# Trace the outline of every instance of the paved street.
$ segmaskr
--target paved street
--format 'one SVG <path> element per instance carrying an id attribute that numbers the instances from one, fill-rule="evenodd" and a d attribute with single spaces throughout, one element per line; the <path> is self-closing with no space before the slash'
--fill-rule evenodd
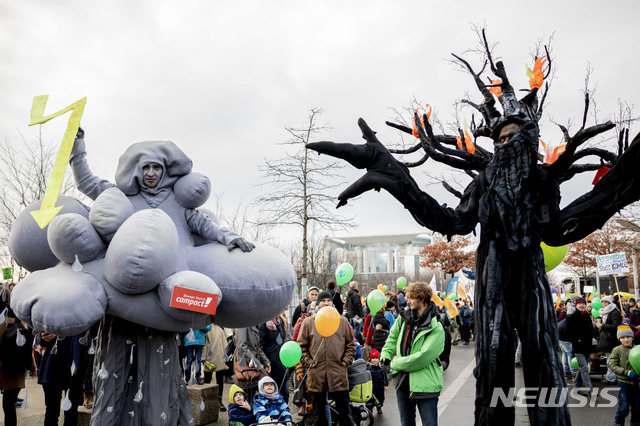
<path id="1" fill-rule="evenodd" d="M 444 375 L 445 383 L 445 388 L 439 399 L 439 426 L 456 426 L 472 424 L 473 420 L 475 385 L 475 380 L 472 374 L 472 370 L 475 363 L 473 349 L 473 344 L 466 346 L 460 344 L 452 347 L 451 364 Z M 29 378 L 27 382 L 28 402 L 26 409 L 18 409 L 18 424 L 26 426 L 42 425 L 44 416 L 44 400 L 42 391 L 35 379 Z M 611 424 L 617 407 L 601 407 L 590 406 L 579 408 L 570 406 L 578 402 L 570 397 L 569 402 L 573 425 Z M 399 426 L 399 417 L 393 389 L 391 385 L 386 396 L 386 401 L 381 415 L 375 414 L 375 425 L 386 426 Z M 528 425 L 528 420 L 525 408 L 516 408 L 516 425 Z M 228 419 L 225 413 L 221 413 L 218 421 L 209 425 L 228 426 Z M 522 375 L 522 370 L 518 368 L 516 372 L 516 389 L 524 386 Z M 594 386 L 601 390 L 605 388 L 600 382 L 602 377 L 594 375 L 592 379 Z M 607 399 L 597 396 L 593 405 L 607 403 Z M 223 400 L 227 404 L 229 384 L 225 384 Z M 617 396 L 616 386 L 610 386 L 612 396 Z M 294 420 L 299 421 L 300 417 L 294 415 Z M 19 397 L 26 395 L 24 389 Z M 570 381 L 569 391 L 573 388 Z"/>

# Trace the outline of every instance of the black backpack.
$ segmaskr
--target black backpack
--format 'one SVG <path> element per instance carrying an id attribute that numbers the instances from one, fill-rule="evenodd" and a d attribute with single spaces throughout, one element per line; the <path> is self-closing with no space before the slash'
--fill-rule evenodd
<path id="1" fill-rule="evenodd" d="M 437 316 L 438 321 L 442 324 L 444 330 L 445 336 L 444 348 L 442 352 L 439 356 L 440 361 L 443 367 L 443 371 L 447 369 L 450 361 L 451 343 L 451 335 L 449 331 L 448 326 L 440 315 Z"/>
<path id="2" fill-rule="evenodd" d="M 7 372 L 26 370 L 30 369 L 32 364 L 32 355 L 33 335 L 18 321 L 7 324 L 7 328 L 0 342 L 0 359 L 2 362 L 3 370 Z M 18 334 L 20 334 L 25 338 L 25 342 L 21 347 L 17 343 Z"/>

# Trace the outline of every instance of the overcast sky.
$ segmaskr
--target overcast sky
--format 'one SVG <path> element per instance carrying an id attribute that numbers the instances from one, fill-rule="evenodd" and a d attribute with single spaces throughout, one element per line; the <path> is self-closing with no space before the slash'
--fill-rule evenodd
<path id="1" fill-rule="evenodd" d="M 524 67 L 532 62 L 530 53 L 537 40 L 554 34 L 552 46 L 556 72 L 542 124 L 543 139 L 557 145 L 562 136 L 547 118 L 563 123 L 582 120 L 585 69 L 592 66 L 591 83 L 595 87 L 599 121 L 614 117 L 619 99 L 632 103 L 640 101 L 638 80 L 640 31 L 636 21 L 640 11 L 638 0 L 602 1 L 526 1 L 494 2 L 462 1 L 257 1 L 224 2 L 211 0 L 171 1 L 2 1 L 0 5 L 0 138 L 18 142 L 22 133 L 29 140 L 36 140 L 38 129 L 27 125 L 34 95 L 50 94 L 46 113 L 54 112 L 85 96 L 88 100 L 82 120 L 90 165 L 101 176 L 112 180 L 118 157 L 130 143 L 145 140 L 174 140 L 194 161 L 194 169 L 211 177 L 214 191 L 225 192 L 223 200 L 231 205 L 241 199 L 250 202 L 261 192 L 259 167 L 266 158 L 281 158 L 288 135 L 284 127 L 300 125 L 314 106 L 324 110 L 320 120 L 333 128 L 321 139 L 342 142 L 361 142 L 357 119 L 362 116 L 384 142 L 398 142 L 398 133 L 383 123 L 394 116 L 391 108 L 405 108 L 413 97 L 433 106 L 441 120 L 450 121 L 453 103 L 467 93 L 476 100 L 480 99 L 469 75 L 459 71 L 449 63 L 450 55 L 478 46 L 471 24 L 486 25 L 490 41 L 499 43 L 493 52 L 503 59 L 515 88 L 529 87 Z M 344 214 L 353 215 L 359 226 L 349 232 L 353 235 L 387 234 L 422 230 L 406 211 L 387 194 L 371 193 L 351 202 Z M 60 142 L 69 115 L 43 125 L 44 139 Z M 589 189 L 590 176 L 579 186 L 565 192 L 565 202 Z M 427 188 L 442 201 L 454 206 L 457 201 L 439 188 Z M 422 172 L 434 167 L 430 162 L 412 174 L 421 182 L 426 182 Z M 355 180 L 362 172 L 345 169 L 345 179 Z M 480 66 L 477 56 L 468 55 L 474 66 Z M 463 116 L 470 120 L 471 110 L 463 110 Z"/>

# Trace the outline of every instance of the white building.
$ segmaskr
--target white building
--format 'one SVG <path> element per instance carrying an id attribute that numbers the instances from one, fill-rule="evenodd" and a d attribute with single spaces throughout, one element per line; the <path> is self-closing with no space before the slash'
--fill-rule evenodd
<path id="1" fill-rule="evenodd" d="M 368 277 L 389 275 L 389 278 L 394 280 L 401 275 L 410 279 L 417 279 L 421 273 L 427 273 L 429 269 L 419 267 L 419 254 L 426 244 L 432 244 L 432 238 L 425 234 L 406 234 L 382 235 L 367 236 L 324 237 L 324 255 L 330 270 L 335 270 L 340 263 L 349 262 L 354 268 L 355 275 L 360 279 L 367 279 Z"/>

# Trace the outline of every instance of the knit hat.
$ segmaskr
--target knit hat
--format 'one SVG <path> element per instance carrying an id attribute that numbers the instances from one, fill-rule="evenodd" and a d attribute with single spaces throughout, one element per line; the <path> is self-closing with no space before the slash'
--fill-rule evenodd
<path id="1" fill-rule="evenodd" d="M 622 337 L 634 337 L 634 334 L 630 327 L 626 325 L 622 325 L 617 328 L 617 338 L 619 339 Z"/>
<path id="2" fill-rule="evenodd" d="M 635 304 L 636 302 L 637 301 L 633 298 L 629 298 L 628 301 L 630 304 Z"/>
<path id="3" fill-rule="evenodd" d="M 376 359 L 380 359 L 380 355 L 377 349 L 372 349 L 370 353 L 369 358 L 370 360 L 375 358 Z"/>
<path id="4" fill-rule="evenodd" d="M 388 301 L 385 306 L 387 310 L 388 309 L 394 307 L 395 307 L 395 305 L 392 301 Z"/>
<path id="5" fill-rule="evenodd" d="M 610 296 L 606 296 L 601 299 L 601 302 L 604 302 L 613 303 L 613 298 Z"/>
<path id="6" fill-rule="evenodd" d="M 245 398 L 245 401 L 249 399 L 246 393 L 239 386 L 235 384 L 234 384 L 230 386 L 229 395 L 229 403 L 231 404 L 235 404 L 234 399 L 236 394 L 239 393 L 243 394 Z"/>
<path id="7" fill-rule="evenodd" d="M 622 320 L 622 325 L 624 325 L 629 326 L 630 324 L 630 318 L 627 317 Z"/>
<path id="8" fill-rule="evenodd" d="M 586 302 L 584 298 L 580 297 L 579 297 L 575 299 L 574 304 L 576 305 L 580 303 L 586 304 Z"/>
<path id="9" fill-rule="evenodd" d="M 318 296 L 317 301 L 320 302 L 324 299 L 328 299 L 333 300 L 332 295 L 330 292 L 325 290 L 326 291 L 322 291 Z"/>

